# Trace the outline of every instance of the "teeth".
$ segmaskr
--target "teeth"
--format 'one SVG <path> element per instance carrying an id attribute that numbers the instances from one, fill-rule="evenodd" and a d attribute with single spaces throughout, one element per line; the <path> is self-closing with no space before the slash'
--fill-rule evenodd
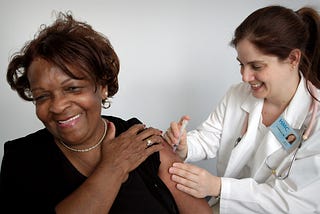
<path id="1" fill-rule="evenodd" d="M 261 86 L 261 82 L 260 84 L 256 83 L 258 84 L 251 84 L 252 87 L 257 87 Z"/>
<path id="2" fill-rule="evenodd" d="M 61 124 L 64 124 L 76 119 L 81 116 L 79 114 L 67 120 L 63 121 L 57 121 Z"/>

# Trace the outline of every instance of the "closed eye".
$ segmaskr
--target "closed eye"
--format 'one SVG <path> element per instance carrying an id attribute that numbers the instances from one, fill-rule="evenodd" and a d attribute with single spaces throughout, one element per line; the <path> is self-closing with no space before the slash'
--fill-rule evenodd
<path id="1" fill-rule="evenodd" d="M 36 103 L 43 102 L 48 99 L 50 98 L 50 94 L 42 94 L 38 95 L 34 95 L 33 102 Z"/>
<path id="2" fill-rule="evenodd" d="M 67 92 L 72 92 L 70 93 L 75 92 L 80 92 L 82 88 L 83 87 L 74 86 L 70 86 L 72 87 L 68 87 L 64 90 Z"/>
<path id="3" fill-rule="evenodd" d="M 253 70 L 258 71 L 262 70 L 264 66 L 253 64 L 251 66 Z"/>

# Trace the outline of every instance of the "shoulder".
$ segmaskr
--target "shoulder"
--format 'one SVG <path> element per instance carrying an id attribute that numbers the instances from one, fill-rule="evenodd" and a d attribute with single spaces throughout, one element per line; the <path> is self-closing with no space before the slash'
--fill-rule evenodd
<path id="1" fill-rule="evenodd" d="M 49 142 L 53 137 L 49 132 L 48 130 L 44 128 L 35 132 L 30 134 L 23 137 L 8 141 L 4 144 L 4 148 L 5 152 L 9 150 L 12 151 L 17 151 L 22 150 L 20 151 L 33 150 L 37 150 L 37 149 L 46 145 L 46 142 Z"/>
<path id="2" fill-rule="evenodd" d="M 142 122 L 136 118 L 131 118 L 127 120 L 122 119 L 122 118 L 111 116 L 101 116 L 111 122 L 115 125 L 116 129 L 116 136 L 117 136 L 123 132 L 124 132 L 129 129 L 129 128 L 135 124 L 141 124 Z"/>
<path id="3" fill-rule="evenodd" d="M 109 116 L 109 115 L 107 116 L 101 116 L 106 119 L 107 119 L 107 120 L 112 122 L 116 124 L 125 124 L 129 125 L 132 124 L 130 125 L 141 123 L 141 121 L 134 117 L 127 120 L 125 120 L 121 118 L 113 116 Z"/>
<path id="4" fill-rule="evenodd" d="M 51 157 L 50 154 L 54 151 L 54 145 L 55 147 L 54 141 L 52 136 L 47 129 L 41 129 L 41 130 L 20 138 L 14 140 L 8 141 L 4 144 L 4 150 L 2 162 L 2 169 L 5 169 L 13 171 L 21 171 L 22 167 L 25 170 L 29 169 L 30 171 L 30 166 L 35 169 L 39 165 L 44 164 L 45 159 Z"/>

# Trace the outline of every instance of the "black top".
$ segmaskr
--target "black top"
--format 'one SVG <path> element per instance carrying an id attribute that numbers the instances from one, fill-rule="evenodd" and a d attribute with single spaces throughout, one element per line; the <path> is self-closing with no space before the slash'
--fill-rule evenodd
<path id="1" fill-rule="evenodd" d="M 67 196 L 80 186 L 86 179 L 69 161 L 55 143 L 52 134 L 46 129 L 42 129 L 25 137 L 4 143 L 4 154 L 1 168 L 0 181 L 0 213 L 54 213 L 54 207 Z M 122 185 L 111 209 L 109 213 L 179 213 L 174 199 L 169 190 L 158 176 L 158 171 L 160 163 L 159 153 L 154 153 L 136 169 L 130 173 L 127 181 Z M 119 118 L 107 116 L 106 118 L 114 123 L 116 127 L 116 136 L 127 130 L 132 125 L 141 122 L 134 118 L 126 121 Z"/>

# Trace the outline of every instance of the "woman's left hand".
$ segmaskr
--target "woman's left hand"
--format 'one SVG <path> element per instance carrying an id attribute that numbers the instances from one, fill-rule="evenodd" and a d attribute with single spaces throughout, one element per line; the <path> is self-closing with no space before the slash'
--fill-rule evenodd
<path id="1" fill-rule="evenodd" d="M 207 196 L 216 196 L 220 195 L 221 183 L 221 178 L 211 174 L 206 170 L 201 168 L 194 165 L 183 163 L 174 163 L 172 167 L 169 168 L 169 173 L 172 174 L 171 179 L 177 183 L 177 189 L 198 198 L 203 198 Z"/>

